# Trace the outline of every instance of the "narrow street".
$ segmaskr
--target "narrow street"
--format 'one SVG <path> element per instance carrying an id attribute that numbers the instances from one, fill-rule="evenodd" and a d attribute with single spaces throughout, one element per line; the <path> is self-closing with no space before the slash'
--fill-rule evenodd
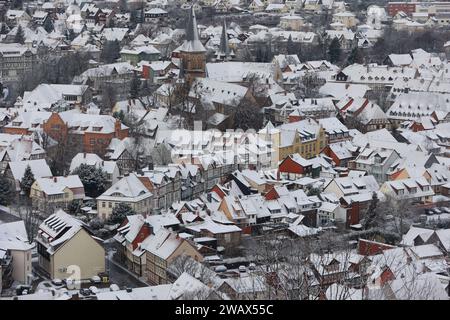
<path id="1" fill-rule="evenodd" d="M 134 288 L 147 286 L 147 284 L 142 281 L 133 274 L 128 270 L 111 259 L 107 255 L 106 260 L 106 269 L 109 270 L 110 282 L 118 285 L 122 289 L 128 287 Z"/>
<path id="2" fill-rule="evenodd" d="M 110 241 L 105 241 L 104 246 L 106 255 L 105 262 L 106 270 L 110 277 L 110 282 L 116 284 L 121 288 L 126 287 L 143 287 L 148 285 L 144 281 L 140 279 L 133 273 L 119 263 L 113 260 L 113 256 L 115 251 L 113 243 Z"/>
<path id="3" fill-rule="evenodd" d="M 2 208 L 4 207 L 0 207 L 0 222 L 7 223 L 17 221 L 21 219 L 16 216 L 11 214 L 12 213 L 7 212 Z"/>

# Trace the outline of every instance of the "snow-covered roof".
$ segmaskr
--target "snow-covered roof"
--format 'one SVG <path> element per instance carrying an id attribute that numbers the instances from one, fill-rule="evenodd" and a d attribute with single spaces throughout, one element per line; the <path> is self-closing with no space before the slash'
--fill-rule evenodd
<path id="1" fill-rule="evenodd" d="M 25 250 L 29 250 L 34 246 L 29 242 L 24 220 L 12 222 L 6 223 L 0 223 L 0 250 L 18 250 L 22 251 Z"/>
<path id="2" fill-rule="evenodd" d="M 176 234 L 164 228 L 160 228 L 155 234 L 148 237 L 141 243 L 141 248 L 151 253 L 164 260 L 167 260 L 175 251 L 179 247 L 183 241 L 188 241 L 183 239 Z"/>
<path id="3" fill-rule="evenodd" d="M 118 167 L 115 161 L 105 161 L 100 158 L 97 154 L 91 153 L 77 153 L 72 160 L 70 166 L 69 171 L 72 172 L 82 164 L 85 164 L 89 166 L 94 166 L 101 169 L 109 174 L 113 174 Z"/>
<path id="4" fill-rule="evenodd" d="M 228 225 L 220 224 L 215 222 L 211 219 L 205 219 L 205 221 L 188 225 L 186 227 L 187 230 L 191 230 L 200 234 L 202 230 L 206 230 L 213 234 L 219 234 L 237 232 L 241 232 L 240 228 L 234 225 Z"/>
<path id="5" fill-rule="evenodd" d="M 101 36 L 105 38 L 105 40 L 110 41 L 118 40 L 120 42 L 126 37 L 129 32 L 129 29 L 127 28 L 104 28 Z"/>
<path id="6" fill-rule="evenodd" d="M 57 212 L 51 215 L 40 224 L 36 240 L 42 244 L 46 247 L 49 254 L 53 254 L 61 245 L 65 243 L 78 233 L 81 229 L 86 227 L 84 223 L 63 211 L 60 208 Z"/>
<path id="7" fill-rule="evenodd" d="M 48 195 L 64 194 L 64 191 L 66 188 L 71 189 L 80 189 L 84 188 L 82 183 L 78 175 L 70 175 L 68 176 L 64 176 L 45 178 L 40 178 L 36 179 L 35 183 L 39 186 L 41 191 Z"/>
<path id="8" fill-rule="evenodd" d="M 135 173 L 132 173 L 124 177 L 114 184 L 100 196 L 96 200 L 105 200 L 128 201 L 138 201 L 152 196 L 152 193 L 148 190 Z"/>
<path id="9" fill-rule="evenodd" d="M 29 165 L 32 172 L 35 178 L 35 179 L 45 177 L 51 177 L 52 173 L 49 167 L 44 159 L 39 159 L 35 160 L 28 160 L 13 162 L 9 162 L 9 166 L 13 175 L 14 179 L 20 181 L 24 175 L 26 169 L 28 165 Z"/>
<path id="10" fill-rule="evenodd" d="M 158 231 L 161 228 L 165 228 L 180 224 L 180 222 L 176 217 L 175 215 L 170 213 L 165 213 L 167 214 L 153 215 L 149 215 L 145 220 L 152 226 L 153 230 L 154 233 Z"/>

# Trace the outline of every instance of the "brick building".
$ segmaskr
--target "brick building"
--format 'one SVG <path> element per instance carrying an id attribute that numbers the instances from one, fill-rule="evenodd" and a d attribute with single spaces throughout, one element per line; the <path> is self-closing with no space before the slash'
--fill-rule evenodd
<path id="1" fill-rule="evenodd" d="M 409 16 L 411 16 L 416 10 L 416 3 L 412 2 L 389 2 L 387 6 L 387 10 L 388 14 L 392 17 L 396 15 L 399 11 L 403 11 L 405 13 Z"/>

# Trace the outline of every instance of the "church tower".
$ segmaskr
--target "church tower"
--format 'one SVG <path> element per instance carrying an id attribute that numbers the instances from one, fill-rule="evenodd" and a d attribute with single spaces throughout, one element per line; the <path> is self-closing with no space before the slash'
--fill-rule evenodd
<path id="1" fill-rule="evenodd" d="M 186 29 L 186 39 L 181 48 L 180 49 L 180 53 L 182 66 L 179 67 L 182 68 L 184 76 L 187 82 L 191 83 L 194 78 L 199 77 L 206 77 L 206 50 L 205 48 L 199 39 L 197 24 L 194 8 L 192 5 L 190 12 Z"/>
<path id="2" fill-rule="evenodd" d="M 216 58 L 216 61 L 226 61 L 231 60 L 234 56 L 234 52 L 230 49 L 228 39 L 226 22 L 227 21 L 223 20 L 222 32 L 220 40 L 220 44 L 219 48 L 216 52 L 215 54 Z"/>

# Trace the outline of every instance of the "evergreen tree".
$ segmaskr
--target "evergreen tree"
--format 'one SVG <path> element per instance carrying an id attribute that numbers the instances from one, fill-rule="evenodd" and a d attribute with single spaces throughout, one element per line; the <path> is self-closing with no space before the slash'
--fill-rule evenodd
<path id="1" fill-rule="evenodd" d="M 307 195 L 308 196 L 318 196 L 322 193 L 321 192 L 320 188 L 312 187 L 308 190 Z"/>
<path id="2" fill-rule="evenodd" d="M 131 215 L 135 215 L 136 213 L 131 207 L 128 203 L 119 202 L 118 204 L 114 206 L 112 213 L 109 219 L 109 222 L 115 224 L 122 223 L 126 217 L 127 216 Z"/>
<path id="3" fill-rule="evenodd" d="M 13 190 L 12 186 L 10 182 L 4 175 L 0 175 L 0 205 L 7 205 L 11 203 L 11 198 L 13 194 Z"/>
<path id="4" fill-rule="evenodd" d="M 73 41 L 74 40 L 76 36 L 73 30 L 74 29 L 68 29 L 67 34 L 67 38 L 69 41 Z"/>
<path id="5" fill-rule="evenodd" d="M 140 93 L 141 82 L 137 75 L 135 73 L 130 83 L 130 89 L 129 94 L 131 99 L 136 99 L 140 96 L 139 92 Z"/>
<path id="6" fill-rule="evenodd" d="M 107 176 L 105 172 L 100 168 L 98 168 L 84 164 L 82 164 L 72 172 L 74 175 L 78 175 L 84 187 L 86 195 L 95 198 L 102 194 L 106 189 L 107 180 Z"/>
<path id="7" fill-rule="evenodd" d="M 115 41 L 106 41 L 103 47 L 103 49 L 100 56 L 101 60 L 107 63 L 111 63 L 115 62 L 119 57 L 120 59 L 120 44 L 118 40 L 113 40 Z"/>
<path id="8" fill-rule="evenodd" d="M 350 65 L 355 63 L 359 64 L 363 64 L 364 62 L 364 57 L 361 51 L 358 47 L 355 47 L 351 52 L 348 57 L 347 60 L 347 64 Z"/>
<path id="9" fill-rule="evenodd" d="M 24 32 L 21 25 L 20 24 L 17 28 L 17 31 L 14 40 L 15 44 L 16 43 L 24 44 L 25 39 L 24 38 Z"/>
<path id="10" fill-rule="evenodd" d="M 287 53 L 288 55 L 292 55 L 297 53 L 297 49 L 295 44 L 292 39 L 291 35 L 290 34 L 287 43 Z"/>
<path id="11" fill-rule="evenodd" d="M 69 205 L 68 208 L 68 213 L 75 215 L 76 214 L 80 212 L 82 205 L 82 201 L 80 200 L 72 200 Z"/>
<path id="12" fill-rule="evenodd" d="M 341 46 L 339 40 L 336 38 L 334 38 L 331 42 L 329 46 L 328 51 L 329 59 L 331 63 L 336 63 L 340 61 L 341 57 Z"/>
<path id="13" fill-rule="evenodd" d="M 34 183 L 35 179 L 35 178 L 30 166 L 28 164 L 23 175 L 23 176 L 20 182 L 20 186 L 22 191 L 24 192 L 26 196 L 29 196 L 32 184 Z"/>
<path id="14" fill-rule="evenodd" d="M 11 3 L 12 10 L 13 9 L 20 9 L 20 11 L 23 7 L 23 0 L 12 0 Z"/>
<path id="15" fill-rule="evenodd" d="M 124 13 L 128 12 L 127 0 L 119 0 L 118 4 L 119 10 L 120 13 Z"/>
<path id="16" fill-rule="evenodd" d="M 140 94 L 142 96 L 150 95 L 151 91 L 151 89 L 150 87 L 147 79 L 146 79 L 142 82 Z"/>
<path id="17" fill-rule="evenodd" d="M 364 221 L 363 225 L 363 229 L 366 230 L 372 227 L 376 227 L 376 220 L 378 212 L 378 209 L 377 211 L 379 200 L 376 192 L 373 192 L 371 201 L 367 210 Z"/>
<path id="18" fill-rule="evenodd" d="M 130 13 L 130 28 L 134 29 L 139 22 L 138 12 L 136 10 L 132 10 Z"/>
<path id="19" fill-rule="evenodd" d="M 53 31 L 54 30 L 53 23 L 50 17 L 46 17 L 48 18 L 46 19 L 43 26 L 45 30 L 49 33 Z"/>
<path id="20" fill-rule="evenodd" d="M 124 114 L 123 110 L 118 111 L 120 112 L 115 112 L 113 113 L 113 117 L 117 118 L 118 119 L 122 122 L 123 122 L 125 118 L 125 114 Z"/>
<path id="21" fill-rule="evenodd" d="M 6 34 L 8 33 L 8 29 L 6 23 L 1 23 L 0 34 Z"/>
<path id="22" fill-rule="evenodd" d="M 142 5 L 140 11 L 139 19 L 139 23 L 144 23 L 145 21 L 144 5 Z"/>

